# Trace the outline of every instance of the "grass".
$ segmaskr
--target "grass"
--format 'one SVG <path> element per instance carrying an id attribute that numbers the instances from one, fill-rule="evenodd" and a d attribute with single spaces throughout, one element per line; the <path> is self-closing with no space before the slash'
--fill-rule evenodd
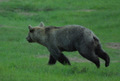
<path id="1" fill-rule="evenodd" d="M 120 1 L 118 0 L 86 0 L 88 1 L 82 0 L 67 0 L 69 1 L 61 0 L 28 0 L 0 0 L 0 81 L 119 81 L 120 77 L 120 71 L 119 67 L 120 67 L 119 61 L 120 55 L 120 50 L 117 49 L 107 48 L 106 43 L 115 42 L 119 43 L 120 41 L 119 33 L 120 27 L 120 22 L 119 24 L 120 18 L 120 7 L 119 5 Z M 27 35 L 28 31 L 28 25 L 30 24 L 34 26 L 39 24 L 42 20 L 46 25 L 50 25 L 61 26 L 71 24 L 77 24 L 82 25 L 94 31 L 94 32 L 100 39 L 103 46 L 103 47 L 110 56 L 111 58 L 111 63 L 109 67 L 107 68 L 104 67 L 104 63 L 101 59 L 101 68 L 97 69 L 93 63 L 89 62 L 77 62 L 71 61 L 72 65 L 73 66 L 64 66 L 59 63 L 53 66 L 49 66 L 47 65 L 49 52 L 48 52 L 46 48 L 40 45 L 36 44 L 29 44 L 25 39 Z M 70 58 L 75 57 L 79 57 L 77 58 L 84 59 L 76 52 L 64 52 L 66 56 Z M 44 57 L 39 57 L 43 55 L 47 55 Z"/>

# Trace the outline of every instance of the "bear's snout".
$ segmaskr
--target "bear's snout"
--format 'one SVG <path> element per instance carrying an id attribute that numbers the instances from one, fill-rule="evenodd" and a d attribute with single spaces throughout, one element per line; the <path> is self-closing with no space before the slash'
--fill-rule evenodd
<path id="1" fill-rule="evenodd" d="M 30 43 L 33 42 L 31 38 L 27 37 L 26 36 L 26 40 Z"/>

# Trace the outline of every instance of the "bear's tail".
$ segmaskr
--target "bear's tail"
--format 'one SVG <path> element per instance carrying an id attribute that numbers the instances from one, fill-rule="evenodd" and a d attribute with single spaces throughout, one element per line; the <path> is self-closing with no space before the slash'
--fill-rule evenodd
<path id="1" fill-rule="evenodd" d="M 100 44 L 98 39 L 95 37 L 94 36 L 94 40 L 96 41 L 95 53 L 96 55 L 104 60 L 105 60 L 105 66 L 108 67 L 110 63 L 110 58 L 107 53 L 103 50 Z"/>

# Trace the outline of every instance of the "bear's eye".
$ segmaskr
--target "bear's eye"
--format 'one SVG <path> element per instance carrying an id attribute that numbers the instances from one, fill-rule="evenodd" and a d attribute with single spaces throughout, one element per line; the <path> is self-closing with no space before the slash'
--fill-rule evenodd
<path id="1" fill-rule="evenodd" d="M 34 31 L 34 29 L 31 29 L 30 32 L 33 33 Z"/>

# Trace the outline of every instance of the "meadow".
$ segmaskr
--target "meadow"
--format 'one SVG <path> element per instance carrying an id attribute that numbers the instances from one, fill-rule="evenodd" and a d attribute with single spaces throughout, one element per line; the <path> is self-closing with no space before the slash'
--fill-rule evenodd
<path id="1" fill-rule="evenodd" d="M 0 81 L 120 81 L 120 26 L 120 0 L 0 0 Z M 40 45 L 35 43 L 33 44 L 28 43 L 25 39 L 28 33 L 28 25 L 30 25 L 34 26 L 39 25 L 42 20 L 44 22 L 46 26 L 62 26 L 71 24 L 75 24 L 84 26 L 92 30 L 99 38 L 104 49 L 109 55 L 111 59 L 111 61 L 110 66 L 106 68 L 104 65 L 104 61 L 100 58 L 101 64 L 101 66 L 98 70 L 95 65 L 84 58 L 77 52 L 64 52 L 65 55 L 70 59 L 72 66 L 64 66 L 61 64 L 57 62 L 56 65 L 51 66 L 47 65 L 47 63 L 49 59 L 49 54 L 48 50 L 44 47 Z"/>

